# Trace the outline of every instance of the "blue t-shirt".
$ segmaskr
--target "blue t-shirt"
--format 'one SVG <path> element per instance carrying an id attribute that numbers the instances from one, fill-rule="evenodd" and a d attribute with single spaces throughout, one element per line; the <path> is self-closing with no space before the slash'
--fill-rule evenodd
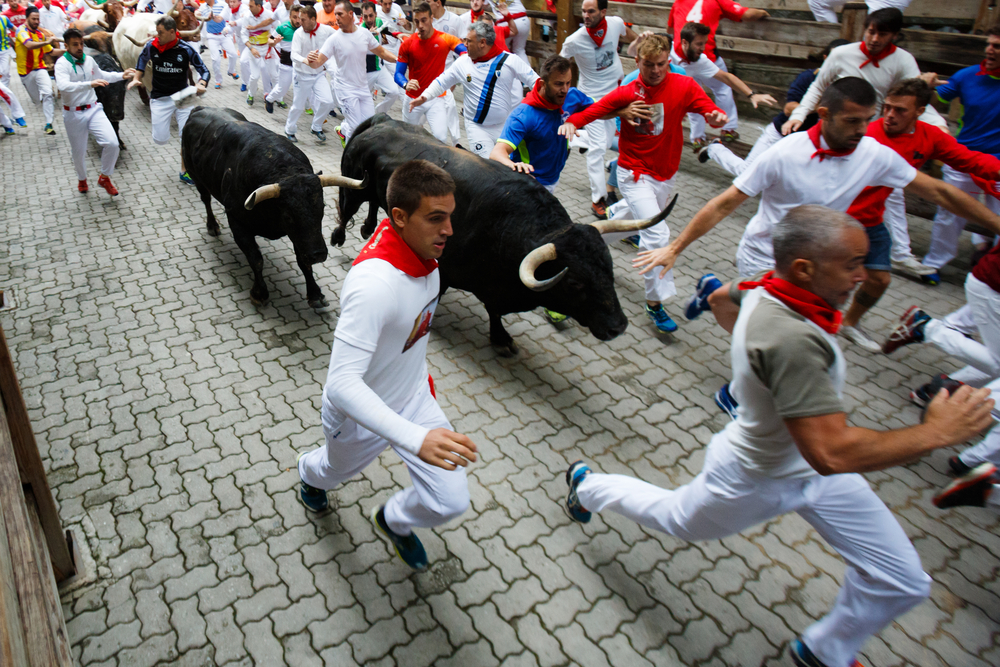
<path id="1" fill-rule="evenodd" d="M 226 26 L 226 21 L 219 22 L 208 20 L 206 30 L 210 34 L 222 34 Z M 221 16 L 226 6 L 223 0 L 216 0 L 212 6 L 212 15 L 217 18 Z"/>
<path id="2" fill-rule="evenodd" d="M 809 69 L 801 72 L 792 83 L 787 91 L 786 102 L 800 102 L 810 86 L 815 80 L 818 70 Z M 812 112 L 807 117 L 798 131 L 804 131 L 809 129 L 819 121 L 818 113 Z M 772 123 L 775 129 L 780 133 L 782 125 L 790 118 L 783 111 L 772 119 Z"/>
<path id="3" fill-rule="evenodd" d="M 937 87 L 937 95 L 946 103 L 956 98 L 961 98 L 963 110 L 958 141 L 968 149 L 1000 157 L 1000 79 L 986 75 L 979 76 L 979 64 L 962 69 L 951 76 L 946 84 Z"/>
<path id="4" fill-rule="evenodd" d="M 533 165 L 535 180 L 544 185 L 553 185 L 557 183 L 568 156 L 569 148 L 567 140 L 556 133 L 558 129 L 572 114 L 582 110 L 592 104 L 593 100 L 575 88 L 570 88 L 562 107 L 562 112 L 534 107 L 523 102 L 515 107 L 506 121 L 498 142 L 503 142 L 515 149 L 510 159 Z"/>

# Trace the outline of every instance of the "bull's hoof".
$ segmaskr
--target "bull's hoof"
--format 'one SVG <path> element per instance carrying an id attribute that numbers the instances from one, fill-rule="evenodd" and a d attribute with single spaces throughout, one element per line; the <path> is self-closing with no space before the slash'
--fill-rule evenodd
<path id="1" fill-rule="evenodd" d="M 363 239 L 367 240 L 373 233 L 375 228 L 366 224 L 361 227 L 361 235 Z"/>
<path id="2" fill-rule="evenodd" d="M 506 358 L 511 358 L 517 356 L 519 349 L 515 342 L 512 340 L 506 344 L 492 344 L 494 351 L 500 356 Z"/>
<path id="3" fill-rule="evenodd" d="M 331 246 L 342 247 L 346 240 L 346 228 L 342 226 L 335 229 L 331 235 L 330 242 Z"/>
<path id="4" fill-rule="evenodd" d="M 120 151 L 124 151 L 128 149 L 127 148 L 119 139 L 119 145 Z"/>
<path id="5" fill-rule="evenodd" d="M 269 295 L 264 295 L 262 299 L 257 297 L 251 292 L 250 299 L 252 304 L 256 307 L 261 307 L 265 305 L 269 299 Z"/>
<path id="6" fill-rule="evenodd" d="M 220 228 L 218 224 L 213 225 L 211 223 L 207 225 L 207 233 L 211 236 L 216 237 L 220 236 Z"/>
<path id="7" fill-rule="evenodd" d="M 317 299 L 312 299 L 308 301 L 308 305 L 315 310 L 320 310 L 329 307 L 329 301 L 323 296 L 321 296 Z"/>

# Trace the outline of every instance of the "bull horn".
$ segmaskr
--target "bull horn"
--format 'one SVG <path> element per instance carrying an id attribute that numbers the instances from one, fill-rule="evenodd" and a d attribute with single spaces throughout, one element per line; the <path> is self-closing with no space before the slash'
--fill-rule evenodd
<path id="1" fill-rule="evenodd" d="M 121 0 L 121 4 L 126 7 L 135 7 L 137 4 L 139 0 L 133 0 L 130 2 L 123 0 Z"/>
<path id="2" fill-rule="evenodd" d="M 597 229 L 600 234 L 604 234 L 622 232 L 636 232 L 640 230 L 648 228 L 662 221 L 668 217 L 677 200 L 676 193 L 673 198 L 666 208 L 653 218 L 639 220 L 623 219 L 617 219 L 601 220 L 590 224 Z"/>
<path id="3" fill-rule="evenodd" d="M 196 18 L 197 26 L 193 29 L 186 31 L 178 31 L 179 39 L 190 40 L 194 38 L 199 35 L 201 30 L 202 22 Z"/>
<path id="4" fill-rule="evenodd" d="M 136 40 L 128 34 L 123 33 L 124 37 L 134 44 L 136 46 L 140 48 L 144 48 L 147 42 L 140 42 Z"/>
<path id="5" fill-rule="evenodd" d="M 101 6 L 97 4 L 92 3 L 88 0 L 84 0 L 85 4 L 91 9 L 98 10 L 103 10 Z"/>
<path id="6" fill-rule="evenodd" d="M 279 184 L 275 183 L 262 186 L 253 191 L 246 200 L 244 205 L 246 210 L 252 210 L 256 204 L 262 201 L 279 197 L 281 192 L 281 188 Z"/>
<path id="7" fill-rule="evenodd" d="M 110 26 L 106 24 L 103 20 L 100 19 L 96 21 L 96 24 L 108 30 L 110 30 Z"/>
<path id="8" fill-rule="evenodd" d="M 340 175 L 319 175 L 320 183 L 322 187 L 330 187 L 335 186 L 346 187 L 352 189 L 364 189 L 367 185 L 367 174 L 366 172 L 362 180 L 353 179 Z"/>
<path id="9" fill-rule="evenodd" d="M 568 266 L 553 277 L 545 280 L 539 280 L 535 278 L 535 272 L 540 265 L 557 258 L 556 246 L 552 243 L 547 243 L 531 251 L 522 261 L 519 268 L 519 278 L 524 285 L 534 291 L 545 291 L 555 286 L 565 275 L 568 271 Z"/>

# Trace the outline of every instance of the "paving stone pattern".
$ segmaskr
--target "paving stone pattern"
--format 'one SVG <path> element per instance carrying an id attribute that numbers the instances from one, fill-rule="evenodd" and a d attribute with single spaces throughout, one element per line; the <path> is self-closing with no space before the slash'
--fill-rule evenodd
<path id="1" fill-rule="evenodd" d="M 368 511 L 409 481 L 404 467 L 390 450 L 357 478 L 331 493 L 331 511 L 314 517 L 296 499 L 295 456 L 321 443 L 320 403 L 343 278 L 362 243 L 356 227 L 315 273 L 332 306 L 325 314 L 310 310 L 289 242 L 261 240 L 272 301 L 259 309 L 248 300 L 252 276 L 224 221 L 221 238 L 208 237 L 197 190 L 177 182 L 179 139 L 162 148 L 151 142 L 148 110 L 132 94 L 122 132 L 127 146 L 113 179 L 123 194 L 113 200 L 96 188 L 98 148 L 90 146 L 91 193 L 77 194 L 66 135 L 57 117 L 55 138 L 43 136 L 41 111 L 27 102 L 29 129 L 0 140 L 6 171 L 1 198 L 0 285 L 13 292 L 14 308 L 0 313 L 63 521 L 82 539 L 95 568 L 92 582 L 63 598 L 75 659 L 85 666 L 220 665 L 587 665 L 790 665 L 786 644 L 831 606 L 844 573 L 841 559 L 796 515 L 787 515 L 723 540 L 691 544 L 649 531 L 608 512 L 585 527 L 571 521 L 563 509 L 566 466 L 583 457 L 598 471 L 631 474 L 668 488 L 683 484 L 699 471 L 707 441 L 728 422 L 711 397 L 729 375 L 728 336 L 707 316 L 667 336 L 656 335 L 642 310 L 642 280 L 630 269 L 631 249 L 615 243 L 616 286 L 631 325 L 621 337 L 603 344 L 575 324 L 556 330 L 537 311 L 505 318 L 522 352 L 517 359 L 499 359 L 489 347 L 486 312 L 472 295 L 451 290 L 439 304 L 428 357 L 445 414 L 478 444 L 483 459 L 469 470 L 472 506 L 458 521 L 421 533 L 433 566 L 416 575 L 395 559 L 367 521 Z M 945 482 L 947 450 L 910 465 L 866 476 L 912 538 L 934 583 L 931 599 L 871 639 L 861 655 L 866 666 L 1000 665 L 997 517 L 980 510 L 936 511 L 929 499 Z M 850 367 L 845 398 L 854 424 L 888 429 L 916 423 L 920 412 L 905 400 L 909 389 L 956 365 L 931 348 L 910 348 L 887 359 L 844 345 Z M 750 202 L 689 250 L 675 273 L 682 295 L 708 270 L 733 278 L 735 245 L 756 204 Z M 898 277 L 866 323 L 880 337 L 911 302 L 942 316 L 963 303 L 960 266 L 935 290 Z M 730 182 L 714 165 L 702 166 L 686 150 L 678 180 L 674 230 Z M 556 193 L 575 220 L 591 222 L 583 156 L 573 152 Z M 205 102 L 234 109 L 280 133 L 286 112 L 266 115 L 261 100 L 251 109 L 228 78 L 221 91 L 209 90 Z M 329 143 L 321 147 L 309 136 L 307 117 L 299 123 L 300 146 L 318 169 L 337 174 L 341 151 L 328 122 Z M 914 219 L 915 247 L 926 250 L 928 222 Z M 336 220 L 335 207 L 327 206 L 327 234 Z M 667 307 L 680 320 L 680 298 Z"/>

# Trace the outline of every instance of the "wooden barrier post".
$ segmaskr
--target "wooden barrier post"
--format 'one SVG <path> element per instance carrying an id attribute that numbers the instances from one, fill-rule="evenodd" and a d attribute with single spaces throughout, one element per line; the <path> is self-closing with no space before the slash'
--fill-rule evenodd
<path id="1" fill-rule="evenodd" d="M 556 53 L 561 52 L 564 41 L 575 31 L 574 11 L 575 0 L 557 0 L 557 36 Z"/>
<path id="2" fill-rule="evenodd" d="M 867 16 L 867 5 L 862 2 L 849 2 L 845 4 L 841 17 L 841 38 L 846 39 L 851 42 L 856 42 L 860 41 L 864 32 L 864 23 Z"/>

